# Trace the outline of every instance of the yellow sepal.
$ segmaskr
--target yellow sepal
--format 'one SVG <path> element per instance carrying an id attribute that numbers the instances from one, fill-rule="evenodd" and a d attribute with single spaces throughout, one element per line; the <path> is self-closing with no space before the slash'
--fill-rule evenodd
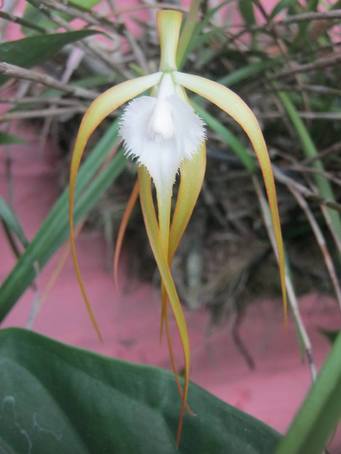
<path id="1" fill-rule="evenodd" d="M 184 232 L 190 219 L 200 193 L 203 183 L 206 167 L 206 144 L 204 143 L 201 147 L 200 151 L 190 160 L 187 160 L 182 163 L 180 170 L 180 182 L 178 191 L 178 195 L 172 221 L 170 233 L 169 260 L 171 261 L 178 247 Z"/>
<path id="2" fill-rule="evenodd" d="M 183 393 L 183 408 L 187 399 L 189 382 L 190 360 L 190 351 L 189 340 L 186 322 L 183 311 L 174 282 L 169 265 L 167 252 L 164 248 L 164 246 L 160 240 L 160 231 L 152 196 L 151 179 L 147 171 L 143 166 L 138 169 L 138 178 L 140 190 L 140 199 L 144 221 L 150 245 L 160 273 L 163 286 L 167 294 L 169 302 L 171 306 L 179 334 L 184 354 L 185 370 L 185 377 Z M 181 432 L 181 425 L 178 434 L 178 440 Z M 180 426 L 182 422 L 182 418 L 180 418 Z"/>
<path id="3" fill-rule="evenodd" d="M 85 113 L 80 126 L 74 147 L 71 163 L 69 187 L 69 210 L 70 242 L 71 252 L 76 275 L 80 288 L 89 316 L 99 338 L 101 339 L 101 334 L 90 304 L 82 277 L 77 255 L 74 227 L 74 205 L 76 182 L 81 160 L 86 146 L 90 136 L 102 121 L 111 113 L 126 102 L 157 84 L 162 76 L 159 72 L 154 74 L 121 83 L 109 89 L 95 99 L 90 105 Z"/>
<path id="4" fill-rule="evenodd" d="M 284 313 L 285 321 L 287 318 L 287 299 L 285 281 L 285 260 L 283 242 L 278 208 L 276 191 L 271 164 L 264 138 L 257 120 L 253 112 L 237 94 L 222 85 L 199 76 L 176 72 L 174 76 L 177 83 L 190 90 L 207 99 L 233 118 L 243 129 L 249 138 L 256 154 L 262 173 L 271 212 L 272 220 L 278 255 L 278 261 L 283 300 Z"/>
<path id="5" fill-rule="evenodd" d="M 179 38 L 182 19 L 182 13 L 174 10 L 160 10 L 157 14 L 157 27 L 159 36 L 161 56 L 160 57 L 160 70 L 163 71 L 176 70 L 176 57 Z"/>

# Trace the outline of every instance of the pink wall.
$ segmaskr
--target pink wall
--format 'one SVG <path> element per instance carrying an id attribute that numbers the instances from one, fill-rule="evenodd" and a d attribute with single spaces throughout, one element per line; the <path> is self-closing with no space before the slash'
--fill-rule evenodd
<path id="1" fill-rule="evenodd" d="M 187 313 L 193 349 L 192 379 L 221 398 L 243 410 L 256 416 L 279 430 L 284 431 L 309 387 L 310 380 L 307 365 L 303 363 L 300 357 L 294 326 L 290 323 L 287 331 L 283 328 L 280 301 L 262 301 L 249 309 L 240 331 L 256 364 L 256 369 L 251 372 L 233 342 L 227 324 L 214 330 L 211 335 L 207 335 L 208 319 L 204 312 Z M 123 296 L 114 290 L 111 275 L 105 268 L 103 239 L 97 232 L 82 234 L 79 242 L 80 260 L 89 293 L 104 336 L 104 344 L 99 344 L 92 329 L 80 295 L 70 260 L 66 264 L 56 283 L 49 292 L 34 323 L 34 330 L 63 341 L 124 359 L 168 367 L 168 357 L 166 345 L 159 345 L 158 338 L 160 307 L 159 291 L 151 287 L 134 282 Z M 48 212 L 58 194 L 57 173 L 53 155 L 53 143 L 48 144 L 49 153 L 40 153 L 38 145 L 38 130 L 20 124 L 20 134 L 25 136 L 27 141 L 24 145 L 10 147 L 14 185 L 14 207 L 29 238 L 33 238 L 41 222 Z M 318 332 L 319 327 L 339 328 L 340 320 L 334 300 L 318 295 L 309 295 L 299 302 L 314 345 L 317 364 L 321 364 L 329 348 L 328 344 Z M 33 290 L 28 290 L 6 320 L 4 326 L 26 326 L 35 296 Z M 0 278 L 4 279 L 15 261 L 2 235 L 2 258 L 0 266 Z M 49 264 L 38 279 L 39 290 L 43 293 L 58 260 L 60 252 Z M 7 197 L 8 187 L 5 176 L 6 149 L 0 153 L 0 193 Z M 12 39 L 18 36 L 18 26 L 12 26 L 8 37 Z M 132 0 L 121 2 L 127 7 L 138 2 Z M 336 437 L 334 442 L 341 451 L 340 437 Z M 178 365 L 182 361 L 179 349 L 177 349 Z M 275 1 L 266 3 L 267 9 Z M 19 10 L 24 6 L 22 1 Z"/>

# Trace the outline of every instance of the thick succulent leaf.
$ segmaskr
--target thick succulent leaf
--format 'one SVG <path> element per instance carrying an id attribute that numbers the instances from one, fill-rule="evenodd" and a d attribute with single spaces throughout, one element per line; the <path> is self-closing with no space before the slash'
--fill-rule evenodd
<path id="1" fill-rule="evenodd" d="M 239 96 L 229 89 L 213 81 L 198 76 L 177 72 L 175 76 L 177 83 L 207 99 L 229 115 L 241 126 L 249 138 L 255 152 L 260 165 L 269 202 L 277 247 L 280 276 L 283 298 L 285 317 L 287 313 L 287 305 L 285 279 L 285 261 L 283 243 L 278 208 L 276 191 L 270 159 L 261 129 L 255 116 L 251 110 Z"/>
<path id="2" fill-rule="evenodd" d="M 169 372 L 160 369 L 132 364 L 108 358 L 67 346 L 31 332 L 15 329 L 0 331 L 0 360 L 2 368 L 2 376 L 0 392 L 0 450 L 12 454 L 61 454 L 113 453 L 158 454 L 222 454 L 268 454 L 273 452 L 280 436 L 262 423 L 219 400 L 194 384 L 190 385 L 190 397 L 196 416 L 186 416 L 182 442 L 178 450 L 175 445 L 175 434 L 178 416 L 178 404 L 177 391 L 173 377 Z"/>
<path id="3" fill-rule="evenodd" d="M 287 435 L 283 438 L 275 454 L 301 454 L 305 453 L 314 454 L 321 454 L 329 439 L 341 419 L 341 364 L 340 360 L 341 350 L 341 333 L 339 333 L 336 339 L 332 350 L 311 389 L 307 395 L 305 400 L 289 428 Z"/>
<path id="4" fill-rule="evenodd" d="M 51 58 L 66 45 L 82 39 L 99 32 L 91 30 L 83 30 L 79 31 L 41 35 L 38 35 L 18 40 L 7 42 L 0 44 L 0 61 L 6 62 L 12 64 L 26 68 L 29 68 L 42 63 Z M 4 82 L 7 78 L 2 76 L 0 79 L 0 84 Z"/>

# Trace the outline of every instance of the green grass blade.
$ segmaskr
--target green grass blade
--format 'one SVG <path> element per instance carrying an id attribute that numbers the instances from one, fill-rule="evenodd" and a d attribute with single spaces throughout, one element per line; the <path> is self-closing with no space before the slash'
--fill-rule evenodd
<path id="1" fill-rule="evenodd" d="M 0 198 L 0 218 L 6 225 L 9 230 L 16 235 L 16 236 L 24 247 L 28 246 L 28 241 L 21 225 L 17 217 L 12 209 L 5 201 L 1 196 Z"/>
<path id="2" fill-rule="evenodd" d="M 0 320 L 3 320 L 18 299 L 32 282 L 35 277 L 34 265 L 36 262 L 41 270 L 54 253 L 63 243 L 67 238 L 69 230 L 67 208 L 68 210 L 68 189 L 66 189 L 57 201 L 34 238 L 21 257 L 3 284 L 0 290 Z M 112 183 L 125 167 L 126 161 L 121 152 L 117 154 L 106 169 L 93 178 L 111 151 L 117 139 L 118 122 L 115 122 L 108 130 L 92 151 L 82 166 L 79 175 L 77 189 L 77 202 L 75 208 L 75 221 L 79 222 L 97 202 L 102 194 Z"/>
<path id="3" fill-rule="evenodd" d="M 198 19 L 199 7 L 203 0 L 192 0 L 190 10 L 182 30 L 177 51 L 177 68 L 181 70 L 186 61 L 188 55 L 194 48 L 198 48 L 200 56 L 202 57 L 203 48 L 208 45 L 212 31 L 207 31 L 204 29 L 208 26 L 212 27 L 210 21 L 215 14 L 229 2 L 229 0 L 225 0 L 213 8 L 209 8 L 201 20 Z M 213 29 L 219 33 L 218 26 Z"/>
<path id="4" fill-rule="evenodd" d="M 240 2 L 238 2 L 238 7 L 241 14 L 247 25 L 250 26 L 254 25 L 256 21 L 255 18 L 253 7 L 253 0 L 244 0 Z"/>
<path id="5" fill-rule="evenodd" d="M 317 378 L 298 413 L 290 427 L 287 434 L 280 443 L 275 454 L 300 454 L 304 453 L 315 454 L 321 454 L 328 440 L 335 428 L 341 417 L 341 363 L 340 359 L 341 355 L 341 334 L 339 334 L 333 348 Z"/>
<path id="6" fill-rule="evenodd" d="M 0 131 L 0 145 L 11 145 L 20 144 L 20 145 L 25 143 L 25 141 L 19 137 L 15 135 L 7 133 L 3 131 Z"/>
<path id="7" fill-rule="evenodd" d="M 318 152 L 312 139 L 308 131 L 300 117 L 294 105 L 287 94 L 283 92 L 278 92 L 279 98 L 288 115 L 288 116 L 296 131 L 302 146 L 302 149 L 306 157 L 315 159 L 312 165 L 318 172 L 323 172 L 324 168 L 322 163 L 318 158 Z M 314 178 L 321 197 L 332 202 L 336 202 L 332 187 L 328 179 L 320 173 L 317 173 Z M 331 208 L 327 208 L 326 213 L 329 219 L 335 236 L 341 240 L 341 222 L 339 213 L 335 210 Z"/>
<path id="8" fill-rule="evenodd" d="M 265 71 L 266 69 L 273 68 L 276 63 L 276 59 L 262 61 L 243 66 L 243 67 L 231 73 L 224 77 L 219 79 L 218 82 L 226 86 L 230 87 L 239 83 L 249 78 L 257 75 Z"/>
<path id="9" fill-rule="evenodd" d="M 255 160 L 251 157 L 246 148 L 233 133 L 230 132 L 221 122 L 211 115 L 203 108 L 199 104 L 192 102 L 194 108 L 207 125 L 211 129 L 217 133 L 223 142 L 227 144 L 231 149 L 232 152 L 237 156 L 248 171 L 252 172 L 256 169 L 256 165 Z"/>
<path id="10" fill-rule="evenodd" d="M 177 67 L 180 68 L 182 67 L 186 59 L 190 46 L 192 39 L 198 24 L 198 17 L 200 6 L 202 0 L 192 0 L 188 16 L 185 20 L 183 28 L 180 37 L 178 46 L 177 57 Z"/>
<path id="11" fill-rule="evenodd" d="M 49 19 L 39 8 L 39 2 L 32 2 L 32 4 L 26 1 L 26 7 L 23 15 L 24 19 L 31 23 L 35 24 L 41 28 L 48 30 L 50 32 L 58 28 L 58 24 Z M 100 2 L 100 0 L 69 0 L 70 7 L 74 5 L 88 10 Z M 73 19 L 70 15 L 56 11 L 53 11 L 53 15 L 60 17 L 66 21 L 69 21 Z M 21 30 L 27 35 L 34 33 L 30 27 L 24 26 Z"/>
<path id="12" fill-rule="evenodd" d="M 272 19 L 281 12 L 285 9 L 289 9 L 296 6 L 297 0 L 279 0 L 275 5 L 269 17 L 269 19 Z"/>

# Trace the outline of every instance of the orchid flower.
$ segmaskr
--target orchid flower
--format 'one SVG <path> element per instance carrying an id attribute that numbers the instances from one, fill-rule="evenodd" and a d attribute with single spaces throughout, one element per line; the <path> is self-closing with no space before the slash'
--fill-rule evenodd
<path id="1" fill-rule="evenodd" d="M 76 250 L 73 213 L 77 174 L 84 151 L 90 136 L 106 117 L 129 101 L 121 117 L 120 130 L 126 156 L 135 159 L 137 166 L 138 180 L 131 197 L 123 221 L 125 226 L 135 200 L 139 194 L 145 226 L 153 254 L 161 276 L 162 286 L 161 330 L 166 329 L 172 367 L 176 373 L 168 325 L 168 310 L 170 305 L 175 319 L 184 354 L 184 383 L 182 388 L 176 376 L 182 402 L 181 406 L 177 438 L 179 442 L 184 411 L 187 405 L 190 370 L 190 346 L 186 322 L 171 270 L 171 263 L 188 223 L 202 187 L 206 164 L 205 126 L 200 117 L 196 115 L 189 102 L 185 89 L 193 92 L 211 102 L 231 117 L 242 127 L 249 139 L 257 156 L 262 173 L 269 203 L 276 243 L 284 307 L 286 313 L 285 271 L 283 245 L 274 180 L 267 148 L 255 115 L 239 96 L 227 88 L 215 82 L 196 75 L 187 74 L 177 71 L 176 57 L 182 19 L 182 13 L 172 10 L 160 10 L 156 16 L 160 40 L 161 58 L 159 72 L 123 82 L 109 89 L 95 99 L 88 108 L 82 120 L 73 151 L 70 174 L 69 208 L 71 249 L 78 282 L 91 319 L 99 337 L 101 337 L 81 276 Z M 179 173 L 179 187 L 173 213 L 171 207 L 173 186 Z M 138 96 L 152 89 L 151 96 Z M 156 207 L 153 196 L 153 185 L 156 193 Z"/>

